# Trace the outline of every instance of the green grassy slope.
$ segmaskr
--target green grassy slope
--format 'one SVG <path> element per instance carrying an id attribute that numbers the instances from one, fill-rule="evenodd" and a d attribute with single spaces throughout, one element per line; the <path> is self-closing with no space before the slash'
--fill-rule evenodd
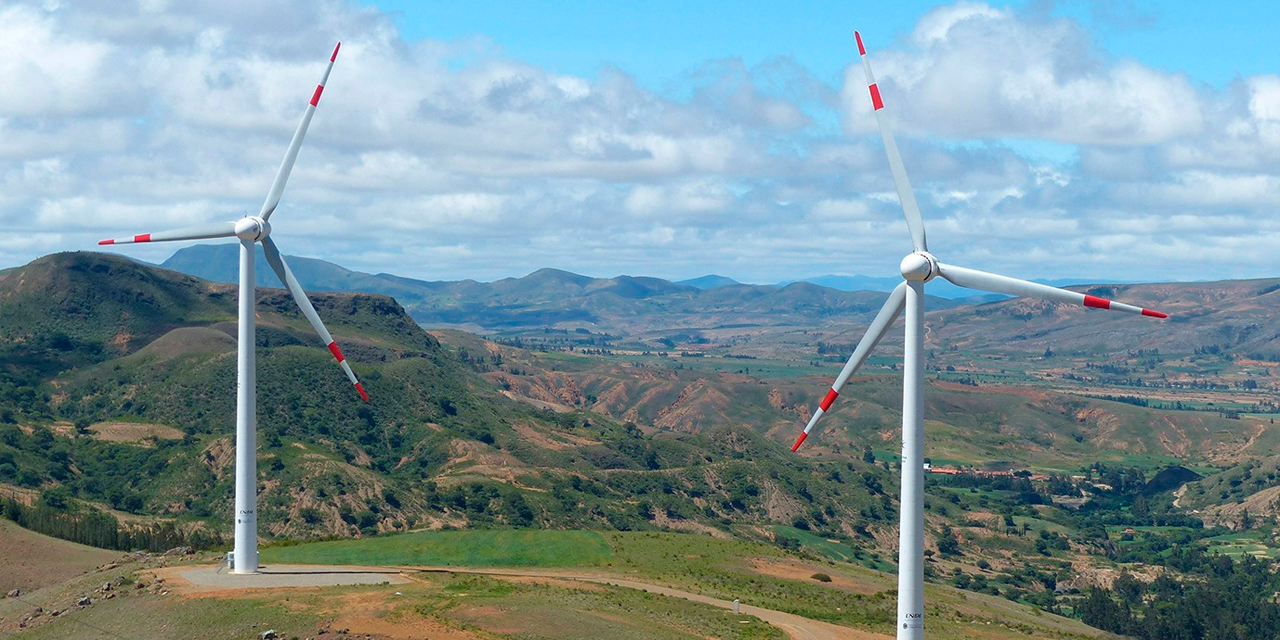
<path id="1" fill-rule="evenodd" d="M 853 535 L 854 528 L 893 519 L 880 494 L 846 489 L 864 473 L 891 487 L 888 471 L 863 462 L 810 464 L 740 425 L 723 425 L 694 434 L 648 433 L 617 419 L 590 412 L 556 413 L 509 399 L 423 331 L 389 298 L 365 294 L 315 294 L 314 302 L 374 400 L 362 404 L 284 291 L 258 291 L 258 396 L 262 521 L 272 536 L 347 535 L 439 525 L 726 529 L 734 525 L 809 520 L 836 536 Z M 0 281 L 0 349 L 11 356 L 4 364 L 12 374 L 0 391 L 0 482 L 44 491 L 64 486 L 74 497 L 138 515 L 200 520 L 224 528 L 230 511 L 234 374 L 234 292 L 227 287 L 99 254 L 59 254 L 7 272 Z M 175 428 L 184 437 L 141 443 L 111 443 L 92 438 L 91 424 L 120 420 L 159 423 Z M 57 316 L 56 334 L 30 328 L 32 317 Z"/>
<path id="2" fill-rule="evenodd" d="M 792 555 L 771 546 L 683 534 L 651 533 L 525 531 L 519 532 L 427 532 L 394 536 L 378 540 L 358 540 L 312 543 L 264 550 L 263 559 L 276 562 L 400 565 L 438 565 L 560 568 L 592 575 L 616 575 L 727 599 L 740 598 L 743 602 L 837 624 L 892 635 L 894 615 L 893 577 L 860 567 Z M 1098 638 L 1113 637 L 1071 620 L 995 598 L 939 585 L 929 585 L 931 628 L 948 638 Z M 583 540 L 589 541 L 590 554 L 577 555 L 572 550 Z M 814 573 L 824 573 L 833 579 L 827 583 L 812 579 Z M 461 562 L 467 554 L 472 562 Z"/>

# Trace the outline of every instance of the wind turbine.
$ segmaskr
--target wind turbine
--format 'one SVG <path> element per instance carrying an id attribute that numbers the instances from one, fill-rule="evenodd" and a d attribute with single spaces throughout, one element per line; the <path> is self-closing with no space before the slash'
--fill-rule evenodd
<path id="1" fill-rule="evenodd" d="M 303 313 L 324 342 L 365 402 L 369 398 L 270 236 L 272 229 L 268 221 L 278 204 L 340 48 L 339 42 L 333 51 L 328 65 L 307 106 L 260 212 L 235 221 L 99 241 L 99 245 L 106 245 L 235 237 L 240 239 L 237 369 L 237 399 L 234 558 L 233 572 L 243 574 L 258 572 L 256 493 L 256 375 L 255 350 L 255 243 L 261 242 L 267 262 L 290 292 Z"/>
<path id="2" fill-rule="evenodd" d="M 1166 314 L 1093 296 L 1000 275 L 941 263 L 927 249 L 923 221 L 891 130 L 884 114 L 884 104 L 859 33 L 855 33 L 874 112 L 913 244 L 913 251 L 900 262 L 900 271 L 905 281 L 893 290 L 792 448 L 793 453 L 798 449 L 837 397 L 841 388 L 861 366 L 905 307 L 906 311 L 903 381 L 903 437 L 902 441 L 897 636 L 898 640 L 916 640 L 924 637 L 923 554 L 924 550 L 923 513 L 923 468 L 924 284 L 939 276 L 959 286 L 980 291 L 1037 298 L 1092 308 L 1120 311 L 1165 319 Z"/>

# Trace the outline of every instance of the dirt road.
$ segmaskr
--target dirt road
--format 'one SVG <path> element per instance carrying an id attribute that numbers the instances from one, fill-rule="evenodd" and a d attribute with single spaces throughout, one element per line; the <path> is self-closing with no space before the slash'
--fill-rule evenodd
<path id="1" fill-rule="evenodd" d="M 156 572 L 182 578 L 190 591 L 215 591 L 227 589 L 280 588 L 408 582 L 407 577 L 416 572 L 466 574 L 571 580 L 617 586 L 732 609 L 733 602 L 658 585 L 601 574 L 556 570 L 474 569 L 451 567 L 348 567 L 285 565 L 265 566 L 260 574 L 245 576 L 230 575 L 216 566 L 174 567 Z M 739 612 L 756 617 L 778 628 L 794 640 L 889 640 L 889 636 L 839 626 L 749 604 L 740 604 Z"/>
<path id="2" fill-rule="evenodd" d="M 421 571 L 451 573 L 482 574 L 488 575 L 564 579 L 612 585 L 654 593 L 669 597 L 675 597 L 732 610 L 734 604 L 730 601 L 657 585 L 603 575 L 551 570 L 472 569 L 449 567 L 417 567 Z M 783 631 L 794 640 L 888 640 L 892 637 L 813 620 L 788 613 L 746 604 L 740 604 L 739 612 L 762 619 Z"/>

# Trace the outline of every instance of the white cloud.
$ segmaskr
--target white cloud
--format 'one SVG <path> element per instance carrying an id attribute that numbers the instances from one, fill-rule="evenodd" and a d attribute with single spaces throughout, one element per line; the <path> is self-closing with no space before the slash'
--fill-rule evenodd
<path id="1" fill-rule="evenodd" d="M 554 73 L 503 54 L 500 44 L 483 39 L 406 42 L 386 15 L 337 0 L 10 3 L 0 8 L 0 83 L 20 89 L 0 95 L 0 220 L 31 242 L 0 244 L 7 267 L 49 251 L 90 248 L 102 237 L 228 219 L 257 211 L 334 41 L 343 47 L 274 223 L 285 251 L 335 260 L 351 268 L 429 278 L 497 278 L 553 265 L 595 275 L 642 274 L 681 278 L 715 271 L 749 281 L 770 281 L 836 271 L 891 275 L 909 242 L 868 102 L 860 63 L 852 58 L 842 87 L 828 86 L 785 57 L 750 66 L 736 59 L 693 61 L 673 97 L 644 89 L 622 70 L 606 69 L 593 79 Z M 1152 261 L 1203 242 L 1203 261 L 1183 277 L 1270 275 L 1274 264 L 1261 252 L 1228 255 L 1251 240 L 1280 235 L 1272 214 L 1280 194 L 1280 75 L 1248 76 L 1221 90 L 1102 51 L 1078 23 L 1025 10 L 963 2 L 934 9 L 908 35 L 864 34 L 930 233 L 931 245 L 945 261 L 1029 277 L 1154 277 L 1172 274 Z M 1027 151 L 1039 142 L 1076 152 L 1049 161 Z M 160 261 L 176 246 L 128 248 L 129 255 Z"/>
<path id="2" fill-rule="evenodd" d="M 1156 71 L 1128 59 L 1113 64 L 1094 48 L 1088 33 L 1072 21 L 997 10 L 981 3 L 964 2 L 935 9 L 921 19 L 911 37 L 912 50 L 870 51 L 888 110 L 903 131 L 960 138 L 1045 138 L 1062 142 L 1111 145 L 1157 143 L 1197 132 L 1204 126 L 1201 99 L 1188 77 Z M 851 65 L 846 74 L 846 95 L 854 102 L 850 126 L 862 131 L 872 124 L 860 114 L 871 112 L 861 65 Z"/>
<path id="3" fill-rule="evenodd" d="M 68 37 L 59 31 L 55 19 L 33 8 L 21 5 L 0 8 L 0 85 L 7 89 L 0 93 L 0 117 L 37 117 L 80 116 L 127 112 L 137 98 L 124 76 L 131 62 L 114 60 L 115 47 L 109 42 Z"/>

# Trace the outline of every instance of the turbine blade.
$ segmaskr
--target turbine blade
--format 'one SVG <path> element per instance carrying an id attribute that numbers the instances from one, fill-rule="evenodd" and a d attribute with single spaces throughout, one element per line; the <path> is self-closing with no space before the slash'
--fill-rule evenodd
<path id="1" fill-rule="evenodd" d="M 874 113 L 888 158 L 891 171 L 897 192 L 912 239 L 914 251 L 927 251 L 926 235 L 923 220 L 893 134 L 884 111 L 884 104 L 876 81 L 871 68 L 864 44 L 859 33 L 855 30 L 855 36 L 868 85 Z"/>
<path id="2" fill-rule="evenodd" d="M 938 263 L 939 276 L 959 286 L 988 292 L 1030 297 L 1093 308 L 1114 310 L 1158 318 L 1168 318 L 1167 314 L 1160 312 L 1055 287 L 981 271 Z"/>
<path id="3" fill-rule="evenodd" d="M 851 356 L 817 409 L 792 447 L 793 452 L 799 448 L 822 416 L 829 408 L 839 394 L 840 390 L 847 381 L 865 362 L 871 352 L 887 332 L 904 307 L 907 284 L 901 283 L 893 290 L 870 325 Z"/>
<path id="4" fill-rule="evenodd" d="M 160 232 L 135 235 L 131 237 L 107 239 L 99 241 L 98 245 L 107 245 L 204 239 L 228 237 L 235 236 L 235 222 L 230 222 L 183 228 Z"/>
<path id="5" fill-rule="evenodd" d="M 304 111 L 301 121 L 292 139 L 270 190 L 258 216 L 265 220 L 269 218 L 278 205 L 314 113 L 337 56 L 340 46 L 340 41 L 333 51 L 328 65 L 307 106 Z"/>
<path id="6" fill-rule="evenodd" d="M 312 304 L 284 260 L 273 240 L 268 237 L 262 240 L 265 258 L 271 267 L 290 292 L 304 314 L 327 347 L 334 356 L 364 401 L 368 402 L 369 398 L 363 387 L 346 361 L 340 349 L 317 314 Z"/>

